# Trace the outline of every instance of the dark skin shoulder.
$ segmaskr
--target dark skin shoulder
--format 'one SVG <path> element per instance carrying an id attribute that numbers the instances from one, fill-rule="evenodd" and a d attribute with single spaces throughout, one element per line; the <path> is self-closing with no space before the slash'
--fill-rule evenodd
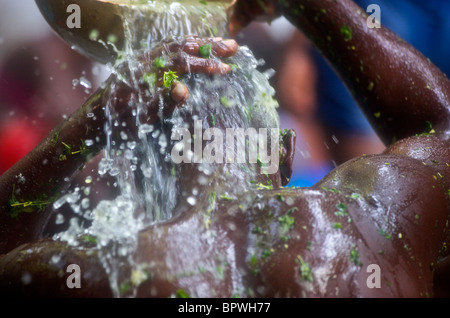
<path id="1" fill-rule="evenodd" d="M 178 216 L 168 222 L 149 227 L 140 233 L 134 260 L 143 266 L 145 279 L 136 280 L 133 269 L 125 266 L 121 272 L 123 280 L 134 284 L 137 296 L 164 297 L 176 295 L 179 289 L 192 296 L 205 297 L 257 296 L 272 297 L 423 297 L 434 295 L 434 269 L 438 261 L 446 255 L 444 247 L 448 239 L 450 163 L 449 148 L 449 99 L 450 85 L 448 79 L 415 50 L 386 29 L 368 31 L 360 26 L 366 17 L 352 1 L 273 1 L 274 7 L 308 35 L 345 81 L 388 148 L 383 154 L 357 158 L 338 167 L 311 189 L 281 189 L 281 175 L 273 176 L 273 189 L 249 188 L 249 193 L 230 198 L 213 195 L 214 188 L 203 188 L 195 208 L 180 202 Z M 48 263 L 48 259 L 40 255 L 41 247 L 58 251 L 61 243 L 43 241 L 27 244 L 0 258 L 0 267 L 5 278 L 2 284 L 16 289 L 19 294 L 28 288 L 18 281 L 24 270 L 39 274 L 38 264 Z M 48 288 L 41 286 L 40 293 L 52 296 L 57 291 L 64 291 L 65 281 L 56 275 L 85 249 L 65 248 L 63 260 L 50 271 Z M 367 288 L 368 269 L 371 264 L 379 266 L 381 273 L 381 288 Z M 104 268 L 93 260 L 86 275 L 104 276 Z M 104 284 L 95 289 L 95 295 L 111 295 L 111 288 Z M 390 60 L 391 52 L 407 57 L 404 63 L 394 57 Z M 187 179 L 193 179 L 195 172 L 185 165 Z M 408 82 L 412 76 L 418 86 L 412 91 Z M 22 253 L 27 255 L 26 260 L 15 262 Z M 304 14 L 296 14 L 295 8 L 306 10 Z M 370 56 L 384 56 L 381 62 Z M 285 146 L 286 153 L 290 152 L 289 142 Z M 331 43 L 321 41 L 331 36 Z"/>

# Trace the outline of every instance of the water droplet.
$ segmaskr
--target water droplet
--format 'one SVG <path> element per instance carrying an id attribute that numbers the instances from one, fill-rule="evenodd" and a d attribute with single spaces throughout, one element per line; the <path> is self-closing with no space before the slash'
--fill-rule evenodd
<path id="1" fill-rule="evenodd" d="M 332 137 L 333 141 L 337 144 L 339 144 L 339 139 L 334 135 L 332 135 Z"/>
<path id="2" fill-rule="evenodd" d="M 86 77 L 82 76 L 79 83 L 84 87 L 88 89 L 91 89 L 92 88 L 92 84 L 91 83 Z"/>
<path id="3" fill-rule="evenodd" d="M 89 147 L 94 145 L 94 141 L 89 139 L 87 140 L 85 140 L 85 145 Z"/>
<path id="4" fill-rule="evenodd" d="M 61 256 L 59 255 L 53 255 L 51 259 L 51 263 L 56 265 L 57 264 L 60 262 L 61 258 Z"/>
<path id="5" fill-rule="evenodd" d="M 128 149 L 125 151 L 125 158 L 129 160 L 132 160 L 133 156 L 134 155 L 132 150 Z"/>
<path id="6" fill-rule="evenodd" d="M 136 148 L 137 144 L 137 143 L 133 141 L 134 142 L 127 142 L 127 147 L 132 150 L 134 150 Z"/>
<path id="7" fill-rule="evenodd" d="M 154 126 L 152 125 L 144 124 L 139 127 L 139 132 L 145 134 L 153 132 L 154 128 Z"/>
<path id="8" fill-rule="evenodd" d="M 26 179 L 25 178 L 22 174 L 21 172 L 17 177 L 16 175 L 17 180 L 19 184 L 25 184 Z"/>
<path id="9" fill-rule="evenodd" d="M 93 113 L 87 113 L 87 117 L 90 118 L 92 118 L 96 115 Z"/>
<path id="10" fill-rule="evenodd" d="M 99 36 L 99 31 L 96 29 L 92 29 L 89 35 L 89 39 L 93 41 L 97 41 Z"/>
<path id="11" fill-rule="evenodd" d="M 65 219 L 63 215 L 59 213 L 56 216 L 55 224 L 58 225 L 60 225 L 64 223 Z"/>
<path id="12" fill-rule="evenodd" d="M 93 179 L 91 176 L 87 176 L 85 180 L 85 183 L 88 184 L 92 183 Z"/>
<path id="13" fill-rule="evenodd" d="M 188 197 L 187 200 L 188 203 L 193 206 L 197 203 L 197 201 L 195 197 Z"/>
<path id="14" fill-rule="evenodd" d="M 127 140 L 128 138 L 127 134 L 126 133 L 122 131 L 120 134 L 122 140 Z"/>
<path id="15" fill-rule="evenodd" d="M 204 185 L 206 185 L 208 181 L 208 180 L 204 175 L 200 175 L 202 176 L 199 176 L 198 180 L 199 184 Z"/>
<path id="16" fill-rule="evenodd" d="M 25 272 L 22 274 L 21 281 L 23 285 L 29 285 L 32 281 L 32 277 L 30 273 L 29 272 Z"/>
<path id="17" fill-rule="evenodd" d="M 145 177 L 150 178 L 152 176 L 152 172 L 153 172 L 151 167 L 149 167 L 144 164 L 142 164 L 141 167 L 140 167 Z"/>
<path id="18" fill-rule="evenodd" d="M 81 207 L 86 210 L 87 209 L 89 208 L 90 202 L 89 198 L 84 198 L 81 202 Z"/>
<path id="19" fill-rule="evenodd" d="M 152 133 L 152 137 L 155 138 L 159 137 L 159 136 L 161 132 L 160 130 L 157 130 Z"/>
<path id="20" fill-rule="evenodd" d="M 112 177 L 119 175 L 120 173 L 120 172 L 119 168 L 115 167 L 113 168 L 109 171 L 110 176 L 114 176 Z"/>
<path id="21" fill-rule="evenodd" d="M 54 210 L 55 208 L 56 210 L 63 206 L 66 202 L 66 196 L 64 196 L 60 198 L 53 203 Z"/>
<path id="22" fill-rule="evenodd" d="M 164 149 L 165 148 L 167 147 L 167 139 L 165 135 L 163 133 L 159 138 L 159 143 L 160 147 Z"/>
<path id="23" fill-rule="evenodd" d="M 107 173 L 111 168 L 111 162 L 105 158 L 102 158 L 99 163 L 98 167 L 98 171 L 99 175 L 103 175 Z"/>

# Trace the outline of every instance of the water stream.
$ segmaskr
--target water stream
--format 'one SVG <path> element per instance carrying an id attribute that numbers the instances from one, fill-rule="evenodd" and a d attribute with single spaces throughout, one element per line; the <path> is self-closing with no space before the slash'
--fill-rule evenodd
<path id="1" fill-rule="evenodd" d="M 161 125 L 151 125 L 140 122 L 138 114 L 147 106 L 141 91 L 137 90 L 128 106 L 133 109 L 133 122 L 138 132 L 138 140 L 134 140 L 125 132 L 126 124 L 118 121 L 113 108 L 107 105 L 106 110 L 108 120 L 104 128 L 108 138 L 108 143 L 98 167 L 97 175 L 90 179 L 89 183 L 106 176 L 114 177 L 120 194 L 114 200 L 105 200 L 93 207 L 86 203 L 87 193 L 79 188 L 56 201 L 54 208 L 56 212 L 64 203 L 68 203 L 76 214 L 89 221 L 85 227 L 74 217 L 67 230 L 54 237 L 76 246 L 82 237 L 89 237 L 97 245 L 100 259 L 109 277 L 114 296 L 119 297 L 123 294 L 123 283 L 120 273 L 122 264 L 126 262 L 133 268 L 140 268 L 131 257 L 137 246 L 137 233 L 143 229 L 176 216 L 176 206 L 184 201 L 193 206 L 197 204 L 201 187 L 223 189 L 231 196 L 243 193 L 249 186 L 249 182 L 259 171 L 247 164 L 225 164 L 221 165 L 200 163 L 194 166 L 199 170 L 197 179 L 192 181 L 192 187 L 180 184 L 181 166 L 171 161 L 171 152 L 178 142 L 171 140 L 174 129 L 193 125 L 185 118 L 202 120 L 203 128 L 221 127 L 240 128 L 279 128 L 279 119 L 276 111 L 277 103 L 273 98 L 274 90 L 269 83 L 270 72 L 264 74 L 257 70 L 259 63 L 248 48 L 241 47 L 236 56 L 226 59 L 226 63 L 232 65 L 233 72 L 226 76 L 210 76 L 199 74 L 185 74 L 179 78 L 189 89 L 190 97 L 184 106 L 175 110 L 172 116 Z M 143 1 L 148 4 L 136 10 L 125 10 L 124 26 L 126 31 L 127 44 L 124 52 L 118 52 L 122 59 L 115 65 L 110 65 L 111 72 L 117 72 L 119 62 L 126 61 L 132 75 L 140 66 L 137 57 L 145 50 L 151 49 L 162 40 L 170 38 L 180 42 L 185 35 L 195 34 L 208 37 L 226 35 L 226 14 L 223 6 L 218 4 L 184 3 Z M 129 85 L 136 87 L 142 79 L 133 77 L 125 79 Z M 115 89 L 111 87 L 109 101 L 114 99 Z M 147 10 L 156 12 L 149 21 Z M 151 88 L 149 93 L 154 94 L 155 88 Z"/>

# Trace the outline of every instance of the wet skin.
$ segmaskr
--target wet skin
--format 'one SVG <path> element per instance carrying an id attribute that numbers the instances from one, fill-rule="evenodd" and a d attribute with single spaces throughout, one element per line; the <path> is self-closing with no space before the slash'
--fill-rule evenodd
<path id="1" fill-rule="evenodd" d="M 260 190 L 249 186 L 248 192 L 231 198 L 211 200 L 211 194 L 233 185 L 229 180 L 218 177 L 205 186 L 196 183 L 198 170 L 187 164 L 181 166 L 180 199 L 176 217 L 168 222 L 147 228 L 139 234 L 139 243 L 134 260 L 145 265 L 145 271 L 151 275 L 137 285 L 137 297 L 169 297 L 182 290 L 192 296 L 207 297 L 253 296 L 306 297 L 424 297 L 433 295 L 434 267 L 441 276 L 449 272 L 436 267 L 438 259 L 445 258 L 450 206 L 449 94 L 450 86 L 448 79 L 418 53 L 383 28 L 379 33 L 352 26 L 352 40 L 358 45 L 368 45 L 355 53 L 347 53 L 348 39 L 339 37 L 341 25 L 355 26 L 366 20 L 362 14 L 354 15 L 356 8 L 351 1 L 323 1 L 291 1 L 292 5 L 303 4 L 309 14 L 292 16 L 293 8 L 277 8 L 310 36 L 340 73 L 388 146 L 383 154 L 357 158 L 337 168 L 311 189 L 288 189 L 280 187 L 290 174 L 289 164 L 293 155 L 293 135 L 288 135 L 282 144 L 282 174 L 270 175 L 273 190 Z M 2 214 L 2 242 L 7 242 L 2 251 L 7 254 L 0 259 L 1 291 L 20 295 L 69 296 L 113 296 L 104 269 L 98 262 L 95 248 L 72 249 L 59 242 L 38 239 L 39 229 L 32 233 L 26 228 L 46 219 L 45 214 L 21 214 L 15 220 Z M 82 273 L 83 289 L 67 290 L 65 277 L 60 274 L 73 262 L 89 270 Z M 366 270 L 369 264 L 378 264 L 381 270 L 381 288 L 368 289 L 366 282 L 369 275 Z M 88 127 L 99 127 L 98 123 L 89 124 L 83 116 L 74 114 L 78 124 L 61 130 L 83 133 L 92 131 Z M 199 188 L 198 204 L 193 208 L 182 199 L 183 186 Z M 27 172 L 25 162 L 0 180 L 11 187 L 18 172 Z M 183 102 L 183 89 L 175 98 L 166 100 L 167 116 Z M 58 170 L 60 162 L 55 160 L 54 177 L 62 179 L 77 168 L 65 166 Z M 99 109 L 98 118 L 102 118 L 102 92 L 84 106 Z M 320 43 L 318 35 L 326 36 L 331 31 L 337 40 L 328 46 Z M 434 82 L 432 86 L 417 86 L 414 95 L 405 83 L 412 78 L 414 83 Z M 360 65 L 363 58 L 365 70 L 356 82 L 351 66 Z M 319 25 L 310 21 L 325 6 L 328 14 Z M 116 107 L 120 108 L 128 93 L 125 85 L 123 91 L 119 92 Z M 366 89 L 379 71 L 386 80 L 381 80 L 370 90 Z M 33 275 L 32 283 L 25 286 L 20 282 L 25 271 Z M 81 166 L 86 159 L 73 154 L 75 163 L 61 163 L 65 165 Z M 394 57 L 381 62 L 369 56 L 384 53 Z M 407 53 L 405 63 L 399 65 L 394 55 Z M 130 268 L 124 266 L 122 274 L 123 280 L 131 276 Z M 61 252 L 61 261 L 51 263 L 52 256 Z M 58 144 L 52 149 L 57 154 L 65 149 Z M 198 69 L 211 73 L 210 65 L 204 65 Z M 1 194 L 5 200 L 12 194 L 10 190 Z M 91 137 L 98 135 L 99 130 L 93 128 Z M 74 133 L 60 134 L 68 139 Z M 266 184 L 265 175 L 258 182 Z M 334 59 L 338 51 L 341 59 Z M 32 154 L 28 164 L 34 163 Z M 49 188 L 44 185 L 36 191 Z M 52 135 L 46 142 L 51 145 Z M 6 202 L 1 210 L 7 211 Z"/>

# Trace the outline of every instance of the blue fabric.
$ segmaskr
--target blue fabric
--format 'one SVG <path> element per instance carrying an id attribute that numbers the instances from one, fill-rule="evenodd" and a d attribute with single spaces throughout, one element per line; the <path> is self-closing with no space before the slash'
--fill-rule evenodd
<path id="1" fill-rule="evenodd" d="M 365 10 L 369 4 L 379 4 L 381 11 L 381 23 L 418 49 L 445 73 L 450 75 L 450 0 L 359 0 L 354 1 Z M 341 131 L 351 133 L 373 133 L 372 129 L 348 91 L 341 81 L 330 67 L 317 52 L 314 57 L 317 63 L 319 80 L 318 90 L 319 116 L 329 126 Z"/>

